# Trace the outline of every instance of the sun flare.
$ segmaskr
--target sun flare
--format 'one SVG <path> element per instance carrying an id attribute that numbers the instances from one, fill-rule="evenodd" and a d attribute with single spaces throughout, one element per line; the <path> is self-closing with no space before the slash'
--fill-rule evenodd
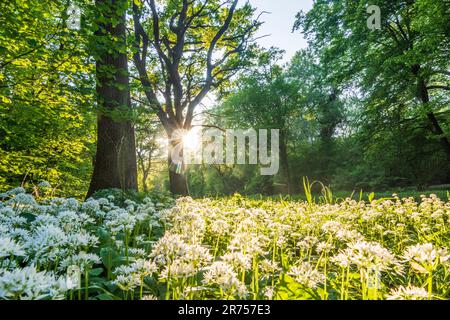
<path id="1" fill-rule="evenodd" d="M 189 131 L 184 131 L 182 135 L 182 140 L 184 148 L 191 151 L 194 151 L 199 149 L 201 140 L 199 132 L 199 130 L 195 128 L 194 128 Z"/>

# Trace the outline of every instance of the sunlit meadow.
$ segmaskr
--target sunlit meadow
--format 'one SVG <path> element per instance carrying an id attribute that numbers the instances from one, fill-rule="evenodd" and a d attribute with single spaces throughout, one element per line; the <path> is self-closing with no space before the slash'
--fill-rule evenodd
<path id="1" fill-rule="evenodd" d="M 20 187 L 0 195 L 0 299 L 282 299 L 349 300 L 446 299 L 450 298 L 449 286 L 450 202 L 434 195 L 422 196 L 418 203 L 412 198 L 400 198 L 394 194 L 391 198 L 375 199 L 373 194 L 366 200 L 335 199 L 329 189 L 324 188 L 322 198 L 312 198 L 309 183 L 305 181 L 307 201 L 292 201 L 269 199 L 251 199 L 238 195 L 227 198 L 194 200 L 190 198 L 173 199 L 168 196 L 155 194 L 136 202 L 131 200 L 120 201 L 115 195 L 105 193 L 82 203 L 74 199 L 51 198 L 51 186 L 43 182 L 31 195 Z"/>

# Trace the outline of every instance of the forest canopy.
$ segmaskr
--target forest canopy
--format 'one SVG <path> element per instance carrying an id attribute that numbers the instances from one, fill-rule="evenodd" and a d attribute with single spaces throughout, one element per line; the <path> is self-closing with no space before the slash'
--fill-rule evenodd
<path id="1" fill-rule="evenodd" d="M 256 194 L 299 193 L 303 176 L 320 181 L 338 190 L 382 190 L 396 188 L 421 189 L 450 182 L 449 107 L 449 5 L 444 1 L 419 0 L 377 1 L 382 14 L 379 29 L 368 29 L 367 1 L 316 1 L 310 11 L 296 13 L 291 32 L 303 34 L 308 42 L 308 48 L 302 48 L 289 60 L 283 59 L 285 52 L 280 48 L 259 46 L 257 32 L 268 13 L 242 1 L 71 1 L 14 1 L 0 3 L 1 17 L 0 54 L 0 190 L 20 185 L 31 186 L 45 180 L 57 187 L 59 194 L 81 197 L 100 189 L 113 188 L 148 190 L 152 188 L 169 190 L 176 194 L 204 195 L 241 193 Z M 187 133 L 210 127 L 224 128 L 280 129 L 280 170 L 276 176 L 261 176 L 257 165 L 188 165 L 167 159 L 167 151 L 184 139 L 175 135 L 182 129 Z M 72 5 L 79 9 L 79 29 L 70 28 Z"/>

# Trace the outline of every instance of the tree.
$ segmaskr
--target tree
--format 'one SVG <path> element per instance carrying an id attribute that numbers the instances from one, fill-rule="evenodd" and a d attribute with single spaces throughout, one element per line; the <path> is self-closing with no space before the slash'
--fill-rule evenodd
<path id="1" fill-rule="evenodd" d="M 137 117 L 136 129 L 136 147 L 138 170 L 138 175 L 141 179 L 141 184 L 144 192 L 148 192 L 148 180 L 156 158 L 162 157 L 160 153 L 161 149 L 156 138 L 160 134 L 161 125 L 153 111 L 143 107 L 141 107 Z"/>
<path id="2" fill-rule="evenodd" d="M 344 107 L 340 97 L 340 93 L 334 84 L 329 82 L 324 66 L 320 64 L 320 60 L 315 58 L 311 50 L 305 49 L 297 52 L 289 63 L 286 73 L 289 80 L 295 87 L 298 93 L 298 107 L 307 116 L 310 123 L 314 125 L 316 133 L 313 138 L 319 140 L 318 147 L 318 155 L 316 164 L 319 169 L 319 179 L 323 181 L 330 180 L 334 170 L 334 151 L 335 147 L 334 138 L 339 125 L 344 121 Z M 296 139 L 302 139 L 297 136 Z"/>
<path id="3" fill-rule="evenodd" d="M 137 190 L 137 168 L 134 126 L 131 121 L 131 103 L 129 82 L 125 18 L 128 5 L 128 0 L 97 0 L 95 8 L 96 12 L 94 44 L 94 54 L 96 61 L 98 108 L 97 131 L 97 149 L 93 173 L 89 190 L 88 196 L 98 190 L 110 188 L 119 188 L 125 190 Z"/>
<path id="4" fill-rule="evenodd" d="M 218 110 L 226 120 L 226 125 L 232 127 L 250 127 L 256 129 L 279 129 L 280 160 L 284 175 L 284 181 L 288 193 L 292 192 L 292 180 L 288 154 L 288 141 L 291 133 L 289 129 L 294 111 L 298 108 L 298 96 L 297 87 L 288 78 L 282 67 L 277 64 L 282 55 L 282 51 L 272 48 L 270 50 L 261 53 L 257 65 L 246 73 L 236 81 L 236 89 L 224 99 L 223 105 Z"/>
<path id="5" fill-rule="evenodd" d="M 44 180 L 58 188 L 58 195 L 68 195 L 77 196 L 85 194 L 92 168 L 92 156 L 95 141 L 94 137 L 95 117 L 91 114 L 94 101 L 95 82 L 92 76 L 93 66 L 87 48 L 87 30 L 72 31 L 66 27 L 65 14 L 67 8 L 63 1 L 37 0 L 12 0 L 0 2 L 0 164 L 0 189 L 4 190 L 22 184 L 26 187 Z"/>
<path id="6" fill-rule="evenodd" d="M 134 1 L 133 6 L 134 35 L 135 37 L 133 58 L 135 67 L 148 103 L 155 111 L 164 128 L 168 138 L 168 157 L 170 189 L 173 194 L 188 195 L 187 181 L 184 172 L 182 137 L 183 133 L 191 129 L 196 107 L 211 90 L 219 88 L 244 67 L 252 50 L 252 37 L 260 25 L 257 19 L 252 19 L 254 10 L 248 3 L 239 8 L 237 0 L 220 1 L 216 0 L 191 0 L 163 1 L 157 4 L 155 0 L 142 1 Z M 178 151 L 179 159 L 173 159 L 174 150 Z M 169 170 L 175 166 L 179 170 Z"/>
<path id="7" fill-rule="evenodd" d="M 377 107 L 375 112 L 382 112 L 382 109 L 401 104 L 405 105 L 405 114 L 409 114 L 412 108 L 417 116 L 416 121 L 427 121 L 431 133 L 440 143 L 443 154 L 450 164 L 450 144 L 444 130 L 446 121 L 443 112 L 448 110 L 449 74 L 448 70 L 449 42 L 449 2 L 426 0 L 386 0 L 377 2 L 383 17 L 381 30 L 375 31 L 368 30 L 366 21 L 369 16 L 366 11 L 369 1 L 362 0 L 354 1 L 336 1 L 318 0 L 309 13 L 299 13 L 295 28 L 301 28 L 308 37 L 316 53 L 320 55 L 323 65 L 327 66 L 327 72 L 334 83 L 343 86 L 359 86 L 366 100 Z M 450 178 L 450 165 L 444 174 Z"/>

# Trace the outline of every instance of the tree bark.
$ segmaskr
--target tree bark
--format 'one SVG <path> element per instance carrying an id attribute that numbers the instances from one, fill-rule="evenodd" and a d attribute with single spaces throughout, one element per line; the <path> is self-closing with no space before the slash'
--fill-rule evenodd
<path id="1" fill-rule="evenodd" d="M 186 174 L 186 165 L 183 160 L 184 147 L 183 146 L 181 137 L 173 137 L 173 135 L 169 135 L 168 142 L 168 162 L 169 174 L 170 192 L 175 195 L 188 196 L 189 194 L 188 184 Z"/>
<path id="2" fill-rule="evenodd" d="M 146 193 L 148 190 L 146 183 L 147 178 L 143 173 L 142 182 L 142 187 L 144 192 Z"/>
<path id="3" fill-rule="evenodd" d="M 88 196 L 101 189 L 116 188 L 124 190 L 137 190 L 137 165 L 134 127 L 128 115 L 131 111 L 131 105 L 128 70 L 128 60 L 126 52 L 125 9 L 127 0 L 96 0 L 96 6 L 100 11 L 98 17 L 106 20 L 97 21 L 98 29 L 95 34 L 95 44 L 97 85 L 96 89 L 99 109 L 97 124 L 97 149 L 94 170 L 91 181 Z M 113 38 L 119 39 L 118 44 L 113 44 Z M 114 24 L 114 20 L 119 22 Z"/>
<path id="4" fill-rule="evenodd" d="M 450 164 L 450 144 L 447 137 L 443 136 L 444 132 L 441 127 L 438 121 L 433 112 L 428 112 L 427 117 L 430 124 L 430 127 L 433 133 L 440 136 L 440 141 L 443 149 Z M 430 100 L 429 99 L 429 94 L 428 89 L 424 80 L 419 78 L 418 85 L 418 91 L 419 97 L 423 104 L 428 104 Z"/>

